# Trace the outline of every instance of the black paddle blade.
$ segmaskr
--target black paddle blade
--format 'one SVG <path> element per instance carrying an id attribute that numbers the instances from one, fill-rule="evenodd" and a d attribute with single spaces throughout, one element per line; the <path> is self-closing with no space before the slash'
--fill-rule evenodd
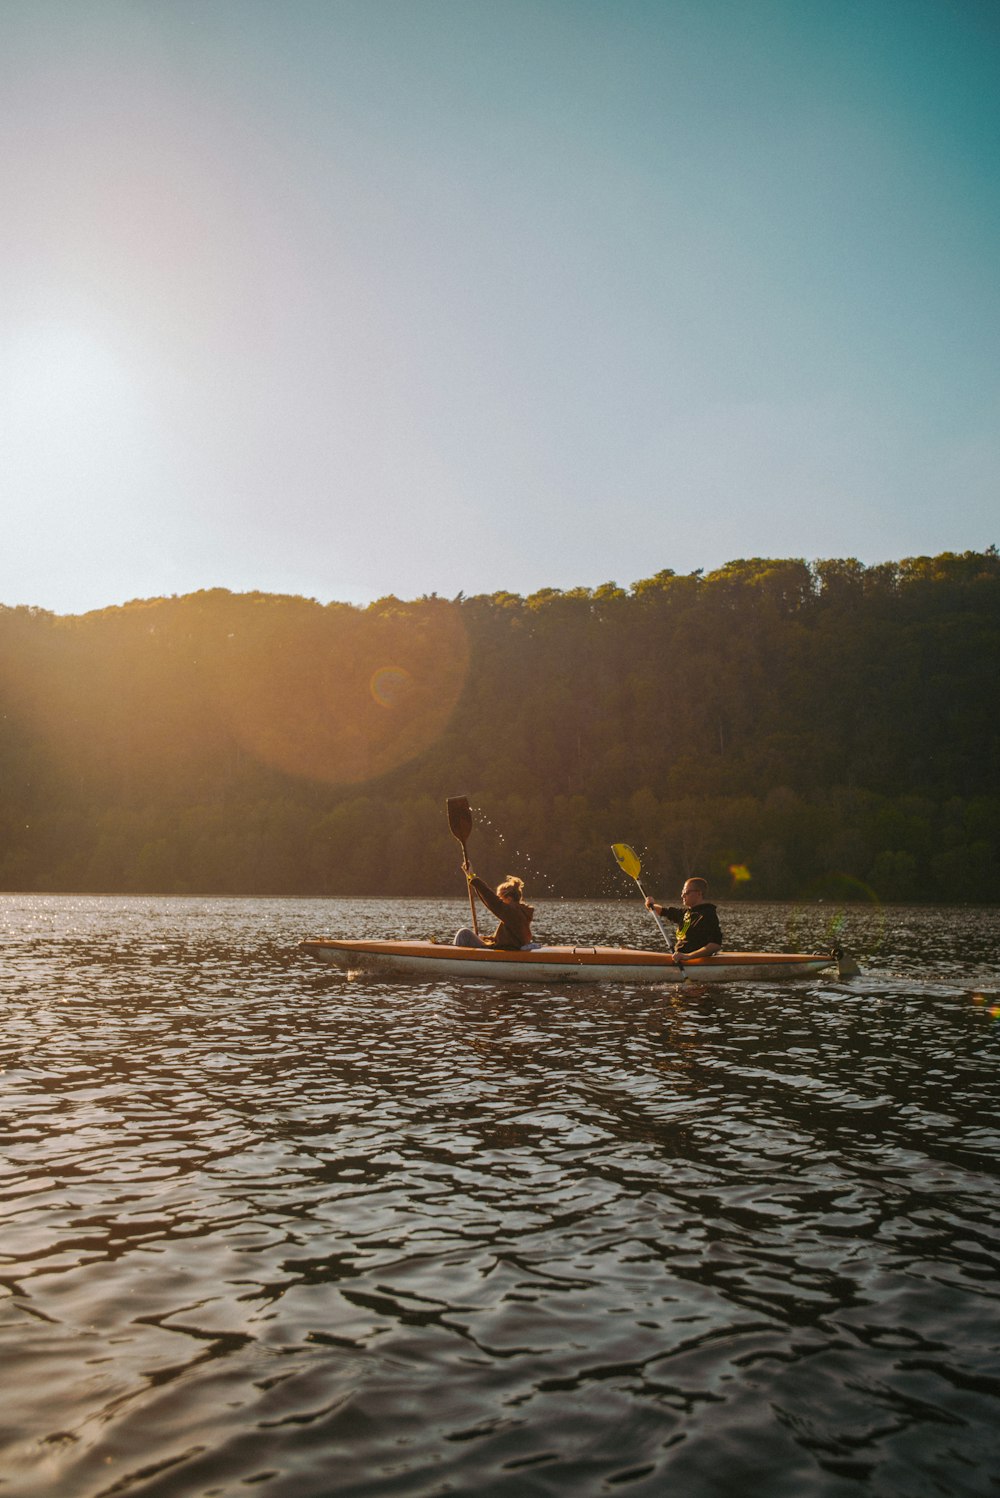
<path id="1" fill-rule="evenodd" d="M 447 799 L 447 811 L 449 824 L 451 832 L 464 846 L 472 830 L 472 815 L 468 799 L 463 797 Z"/>

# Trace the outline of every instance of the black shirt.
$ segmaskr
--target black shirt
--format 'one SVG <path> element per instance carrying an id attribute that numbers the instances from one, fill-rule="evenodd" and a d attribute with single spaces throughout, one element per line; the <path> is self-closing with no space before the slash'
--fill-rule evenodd
<path id="1" fill-rule="evenodd" d="M 664 907 L 664 913 L 678 928 L 675 946 L 678 952 L 696 951 L 708 944 L 724 944 L 715 904 L 703 902 L 689 909 L 673 907 Z"/>

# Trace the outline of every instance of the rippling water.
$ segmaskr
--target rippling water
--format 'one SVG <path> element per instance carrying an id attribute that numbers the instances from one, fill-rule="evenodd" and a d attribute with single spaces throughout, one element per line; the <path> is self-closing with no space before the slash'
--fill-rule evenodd
<path id="1" fill-rule="evenodd" d="M 294 947 L 303 935 L 445 935 L 463 920 L 463 905 L 414 901 L 274 901 L 16 896 L 0 899 L 3 1118 L 0 1491 L 21 1498 L 385 1495 L 790 1495 L 988 1495 L 1000 1489 L 1000 1279 L 997 1273 L 1000 951 L 997 911 L 851 910 L 846 934 L 864 954 L 862 977 L 721 988 L 390 983 L 348 978 L 301 960 Z M 544 905 L 535 927 L 548 939 L 656 944 L 646 913 L 625 903 Z M 744 905 L 725 914 L 730 945 L 809 947 L 823 940 L 830 911 Z"/>

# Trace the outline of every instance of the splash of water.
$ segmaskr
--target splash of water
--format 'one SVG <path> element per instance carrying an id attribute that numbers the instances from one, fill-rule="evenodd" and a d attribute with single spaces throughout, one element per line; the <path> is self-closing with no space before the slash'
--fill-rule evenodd
<path id="1" fill-rule="evenodd" d="M 475 809 L 476 827 L 480 826 L 496 839 L 501 854 L 510 861 L 517 864 L 528 887 L 543 893 L 548 897 L 562 899 L 566 898 L 556 890 L 554 880 L 546 871 L 536 864 L 530 853 L 526 852 L 515 844 L 508 845 L 505 835 L 478 805 Z"/>

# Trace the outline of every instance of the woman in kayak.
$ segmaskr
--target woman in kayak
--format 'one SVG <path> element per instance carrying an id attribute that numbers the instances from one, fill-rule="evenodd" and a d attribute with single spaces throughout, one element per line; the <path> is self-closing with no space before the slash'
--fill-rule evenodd
<path id="1" fill-rule="evenodd" d="M 497 888 L 495 894 L 464 862 L 463 867 L 471 889 L 500 922 L 492 936 L 482 937 L 469 928 L 463 928 L 457 932 L 453 945 L 467 947 L 494 947 L 506 950 L 519 950 L 536 946 L 532 939 L 531 923 L 535 909 L 523 901 L 524 880 L 510 874 Z"/>

